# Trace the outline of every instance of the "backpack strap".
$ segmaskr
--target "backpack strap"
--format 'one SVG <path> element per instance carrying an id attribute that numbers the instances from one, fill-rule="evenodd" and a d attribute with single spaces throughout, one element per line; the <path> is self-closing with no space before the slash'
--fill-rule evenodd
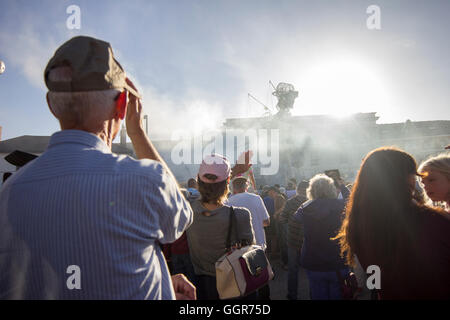
<path id="1" fill-rule="evenodd" d="M 230 206 L 230 210 L 229 223 L 227 238 L 226 243 L 226 252 L 230 252 L 232 247 L 232 246 L 236 244 L 241 246 L 245 245 L 242 240 L 239 240 L 239 236 L 237 219 L 233 206 Z M 235 235 L 236 243 L 232 243 L 231 240 L 231 236 L 233 227 L 233 223 L 235 226 L 234 230 Z"/>
<path id="2" fill-rule="evenodd" d="M 230 206 L 229 224 L 227 235 L 226 244 L 226 252 L 232 251 L 231 250 L 231 246 L 232 248 L 231 241 L 231 234 L 234 217 L 234 210 L 232 206 Z"/>

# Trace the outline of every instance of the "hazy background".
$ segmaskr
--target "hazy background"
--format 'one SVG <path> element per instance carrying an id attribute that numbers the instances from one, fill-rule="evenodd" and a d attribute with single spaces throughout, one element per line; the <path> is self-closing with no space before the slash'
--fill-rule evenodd
<path id="1" fill-rule="evenodd" d="M 269 82 L 290 82 L 300 92 L 291 114 L 298 115 L 321 114 L 345 115 L 356 112 L 377 112 L 381 123 L 429 120 L 449 120 L 450 50 L 448 33 L 450 29 L 450 1 L 375 1 L 300 1 L 296 0 L 158 1 L 53 1 L 0 0 L 0 59 L 6 63 L 6 72 L 0 76 L 0 124 L 3 128 L 3 139 L 24 135 L 50 135 L 60 128 L 46 107 L 43 71 L 47 62 L 59 45 L 76 35 L 94 36 L 110 42 L 118 59 L 144 95 L 144 107 L 149 116 L 150 136 L 154 138 L 168 138 L 172 130 L 178 129 L 199 131 L 219 127 L 227 117 L 261 116 L 265 110 L 248 96 L 248 92 L 270 107 L 277 105 Z M 81 30 L 68 30 L 66 8 L 73 3 L 81 8 Z M 381 30 L 369 30 L 366 25 L 368 5 L 378 5 L 381 10 Z"/>

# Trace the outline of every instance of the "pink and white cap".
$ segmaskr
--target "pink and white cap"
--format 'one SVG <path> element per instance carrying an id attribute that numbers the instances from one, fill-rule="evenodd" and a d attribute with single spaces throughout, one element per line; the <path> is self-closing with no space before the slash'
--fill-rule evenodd
<path id="1" fill-rule="evenodd" d="M 219 154 L 212 154 L 204 157 L 201 165 L 200 166 L 198 175 L 200 180 L 206 183 L 216 183 L 221 182 L 227 179 L 230 175 L 231 171 L 231 167 L 229 161 L 223 156 Z M 206 178 L 204 174 L 212 174 L 218 177 L 218 178 L 214 180 Z"/>

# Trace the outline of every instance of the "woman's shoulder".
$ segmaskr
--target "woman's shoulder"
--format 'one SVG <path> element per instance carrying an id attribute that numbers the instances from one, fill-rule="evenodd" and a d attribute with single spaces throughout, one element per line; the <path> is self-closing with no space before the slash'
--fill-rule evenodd
<path id="1" fill-rule="evenodd" d="M 424 228 L 427 234 L 434 234 L 435 236 L 444 235 L 447 237 L 450 232 L 450 215 L 443 209 L 425 206 L 420 206 L 418 210 L 419 215 L 422 228 Z"/>
<path id="2" fill-rule="evenodd" d="M 443 209 L 442 208 L 426 206 L 427 205 L 423 205 L 418 207 L 418 211 L 421 216 L 426 219 L 436 221 L 442 221 L 443 224 L 449 224 L 450 222 L 450 214 Z"/>

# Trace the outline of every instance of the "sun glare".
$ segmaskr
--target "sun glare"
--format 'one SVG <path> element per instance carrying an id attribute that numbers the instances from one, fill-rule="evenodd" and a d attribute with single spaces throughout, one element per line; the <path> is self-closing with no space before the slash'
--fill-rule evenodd
<path id="1" fill-rule="evenodd" d="M 293 113 L 302 114 L 327 114 L 339 117 L 344 117 L 354 113 L 363 112 L 375 112 L 387 106 L 388 102 L 388 95 L 384 84 L 376 69 L 369 64 L 354 59 L 346 58 L 340 59 L 329 59 L 315 62 L 305 73 L 302 77 L 302 88 L 300 88 L 300 96 L 302 108 Z"/>

